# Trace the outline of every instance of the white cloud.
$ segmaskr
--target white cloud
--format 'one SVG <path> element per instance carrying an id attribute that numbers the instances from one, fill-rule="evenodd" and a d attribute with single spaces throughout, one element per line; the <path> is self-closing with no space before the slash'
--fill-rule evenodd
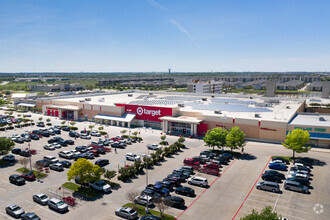
<path id="1" fill-rule="evenodd" d="M 165 11 L 169 11 L 167 8 L 158 3 L 154 0 L 148 0 L 149 3 L 153 6 L 157 8 Z"/>
<path id="2" fill-rule="evenodd" d="M 199 47 L 199 46 L 194 39 L 189 33 L 180 23 L 173 19 L 168 20 L 183 33 L 195 44 L 195 46 Z"/>

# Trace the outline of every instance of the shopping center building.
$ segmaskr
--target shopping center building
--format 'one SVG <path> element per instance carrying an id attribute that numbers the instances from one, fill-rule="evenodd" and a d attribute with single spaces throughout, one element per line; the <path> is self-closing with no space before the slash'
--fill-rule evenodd
<path id="1" fill-rule="evenodd" d="M 272 97 L 265 97 L 257 95 L 223 94 L 201 94 L 181 93 L 159 92 L 125 91 L 127 92 L 107 93 L 70 96 L 65 96 L 37 99 L 36 105 L 43 109 L 43 114 L 52 116 L 67 120 L 97 120 L 105 124 L 126 127 L 141 127 L 159 129 L 165 133 L 175 135 L 179 134 L 187 136 L 203 136 L 210 129 L 218 127 L 229 129 L 235 126 L 239 126 L 246 134 L 247 139 L 256 140 L 278 142 L 284 141 L 288 131 L 292 130 L 294 126 L 299 126 L 293 124 L 300 116 L 296 113 L 304 112 L 305 104 L 305 99 L 291 99 Z M 325 137 L 326 140 L 321 141 L 322 146 L 329 146 L 330 141 L 329 132 L 329 128 L 327 128 L 324 133 L 329 135 Z"/>

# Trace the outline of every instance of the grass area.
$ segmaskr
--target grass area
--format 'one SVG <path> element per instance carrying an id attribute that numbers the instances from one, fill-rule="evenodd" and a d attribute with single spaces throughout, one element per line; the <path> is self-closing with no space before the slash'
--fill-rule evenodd
<path id="1" fill-rule="evenodd" d="M 62 187 L 69 189 L 80 194 L 89 198 L 95 198 L 101 195 L 102 193 L 92 189 L 88 188 L 81 188 L 80 185 L 71 182 L 67 182 L 63 184 L 62 183 Z"/>
<path id="2" fill-rule="evenodd" d="M 147 215 L 145 211 L 145 207 L 144 206 L 136 205 L 137 206 L 137 210 L 138 214 L 143 216 L 146 215 Z M 162 215 L 164 216 L 163 220 L 174 220 L 175 218 L 175 217 L 170 215 L 164 214 Z M 150 213 L 151 215 L 160 216 L 160 212 L 150 209 Z M 122 206 L 125 207 L 131 207 L 131 208 L 135 205 L 132 203 L 126 203 L 126 204 Z"/>
<path id="3" fill-rule="evenodd" d="M 187 92 L 187 88 L 178 88 L 174 90 L 166 90 L 169 92 Z"/>
<path id="4" fill-rule="evenodd" d="M 289 156 L 272 156 L 272 158 L 276 157 L 280 157 L 287 160 L 291 162 L 292 160 L 293 159 Z"/>
<path id="5" fill-rule="evenodd" d="M 40 172 L 35 170 L 33 170 L 33 174 L 37 177 L 39 178 L 43 178 L 47 177 L 47 174 L 45 173 Z M 30 171 L 30 169 L 22 167 L 23 168 L 16 169 L 16 171 L 23 173 L 23 174 L 31 172 Z"/>

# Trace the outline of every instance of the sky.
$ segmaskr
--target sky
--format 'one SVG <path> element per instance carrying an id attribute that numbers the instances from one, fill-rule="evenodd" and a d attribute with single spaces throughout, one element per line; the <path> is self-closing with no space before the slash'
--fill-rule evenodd
<path id="1" fill-rule="evenodd" d="M 330 71 L 330 0 L 324 0 L 129 0 L 0 0 L 0 72 L 155 72 L 167 72 L 170 67 L 173 72 L 206 72 L 247 71 L 282 72 L 291 71 Z"/>

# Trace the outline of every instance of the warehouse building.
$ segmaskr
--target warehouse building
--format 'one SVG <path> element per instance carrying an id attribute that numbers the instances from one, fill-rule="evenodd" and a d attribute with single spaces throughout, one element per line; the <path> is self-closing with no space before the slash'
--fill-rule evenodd
<path id="1" fill-rule="evenodd" d="M 37 100 L 37 107 L 42 108 L 44 114 L 68 120 L 97 120 L 105 124 L 126 127 L 142 127 L 158 129 L 168 134 L 191 136 L 203 136 L 210 129 L 218 127 L 229 129 L 235 126 L 239 126 L 246 134 L 248 139 L 276 142 L 280 142 L 284 141 L 287 133 L 294 125 L 295 120 L 293 120 L 299 112 L 304 112 L 305 104 L 305 99 L 291 99 L 271 97 L 265 97 L 256 95 L 210 94 L 173 93 L 157 92 L 150 93 L 138 91 L 132 91 L 128 92 L 123 92 L 113 93 L 66 96 L 51 98 L 43 98 Z M 328 128 L 325 132 L 329 132 Z"/>

